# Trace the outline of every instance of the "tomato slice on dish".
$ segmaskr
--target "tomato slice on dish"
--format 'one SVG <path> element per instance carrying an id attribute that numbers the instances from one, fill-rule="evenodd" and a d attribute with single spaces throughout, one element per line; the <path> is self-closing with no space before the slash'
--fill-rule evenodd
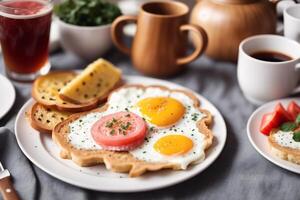
<path id="1" fill-rule="evenodd" d="M 277 128 L 283 123 L 289 121 L 294 121 L 294 119 L 292 115 L 288 112 L 285 109 L 282 105 L 281 103 L 278 103 L 275 108 L 274 112 L 272 113 L 268 113 L 264 115 L 263 115 L 261 123 L 260 130 L 263 134 L 268 135 L 269 135 L 272 129 Z"/>
<path id="2" fill-rule="evenodd" d="M 294 121 L 298 115 L 299 113 L 300 115 L 300 107 L 295 101 L 291 101 L 288 106 L 288 109 L 287 109 L 290 114 L 291 116 L 292 114 Z"/>
<path id="3" fill-rule="evenodd" d="M 137 115 L 133 113 L 129 112 L 118 112 L 116 113 L 110 114 L 103 117 L 99 120 L 93 125 L 91 130 L 92 136 L 96 143 L 100 145 L 103 149 L 117 151 L 127 151 L 133 149 L 142 144 L 146 135 L 147 131 L 147 125 L 143 119 Z"/>
<path id="4" fill-rule="evenodd" d="M 260 130 L 263 134 L 268 135 L 269 135 L 272 129 L 279 127 L 282 122 L 281 114 L 280 113 L 275 111 L 276 112 L 270 113 L 266 113 L 268 114 L 263 115 L 261 123 Z"/>
<path id="5" fill-rule="evenodd" d="M 281 103 L 278 103 L 275 108 L 275 112 L 279 112 L 282 116 L 282 121 L 283 119 L 282 123 L 285 122 L 290 121 L 294 121 L 294 119 L 292 115 L 288 112 L 286 110 L 282 105 Z"/>

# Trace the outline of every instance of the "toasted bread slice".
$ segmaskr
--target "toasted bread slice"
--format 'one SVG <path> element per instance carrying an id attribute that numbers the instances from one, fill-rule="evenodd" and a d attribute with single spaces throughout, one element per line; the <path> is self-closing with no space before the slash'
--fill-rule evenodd
<path id="1" fill-rule="evenodd" d="M 130 177 L 134 177 L 139 176 L 148 171 L 155 171 L 163 169 L 172 169 L 177 170 L 182 168 L 177 164 L 165 162 L 165 163 L 160 162 L 156 163 L 139 160 L 132 155 L 128 152 L 118 152 L 102 150 L 89 150 L 81 149 L 77 148 L 71 144 L 68 138 L 69 130 L 69 124 L 90 113 L 95 112 L 103 112 L 110 106 L 106 103 L 103 107 L 87 112 L 75 114 L 71 116 L 66 120 L 58 124 L 53 130 L 52 137 L 55 142 L 61 149 L 60 156 L 65 159 L 71 159 L 77 164 L 81 166 L 91 166 L 99 164 L 104 163 L 107 169 L 117 172 L 128 172 Z M 185 93 L 194 103 L 192 104 L 200 111 L 206 116 L 196 122 L 196 127 L 197 125 L 199 133 L 203 134 L 204 138 L 204 148 L 207 149 L 212 145 L 213 138 L 213 134 L 209 127 L 212 122 L 212 117 L 209 111 L 201 109 L 199 100 L 191 93 L 186 91 L 178 90 L 171 90 L 167 88 L 160 86 L 147 86 L 150 87 L 157 87 L 163 90 Z M 128 85 L 121 88 L 129 87 L 133 87 L 137 88 L 146 89 L 147 87 L 140 85 Z M 120 88 L 114 91 L 122 89 Z"/>
<path id="2" fill-rule="evenodd" d="M 84 71 L 70 82 L 67 86 L 63 87 L 59 94 L 61 98 L 67 101 L 72 102 L 76 104 L 90 104 L 90 102 L 100 101 L 106 99 L 110 91 L 116 87 L 116 85 L 120 82 L 121 78 L 121 71 L 115 67 L 109 62 L 103 59 L 99 59 L 89 65 Z"/>
<path id="3" fill-rule="evenodd" d="M 296 148 L 291 145 L 294 142 L 292 138 L 291 132 L 284 132 L 276 130 L 273 130 L 270 135 L 269 134 L 268 140 L 271 150 L 272 153 L 282 159 L 298 164 L 300 164 L 300 148 Z M 276 134 L 283 134 L 287 135 L 285 137 L 291 141 L 287 142 L 290 144 L 284 144 L 276 140 Z"/>
<path id="4" fill-rule="evenodd" d="M 90 110 L 98 106 L 98 101 L 92 101 L 86 104 L 76 104 L 72 103 L 62 100 L 59 96 L 59 91 L 69 83 L 73 79 L 78 75 L 74 72 L 64 71 L 58 71 L 56 72 L 52 72 L 46 75 L 40 77 L 36 79 L 33 85 L 32 90 L 32 97 L 39 103 L 45 106 L 45 107 L 60 110 L 62 111 L 77 112 Z"/>
<path id="5" fill-rule="evenodd" d="M 69 112 L 59 111 L 44 107 L 44 106 L 38 103 L 35 103 L 32 107 L 29 113 L 29 119 L 32 127 L 37 130 L 41 132 L 47 133 L 51 134 L 53 129 L 56 125 L 69 117 L 72 113 Z"/>

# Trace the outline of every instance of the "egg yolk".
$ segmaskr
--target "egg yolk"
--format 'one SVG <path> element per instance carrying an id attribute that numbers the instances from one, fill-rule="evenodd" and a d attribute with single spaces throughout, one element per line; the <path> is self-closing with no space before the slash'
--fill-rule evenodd
<path id="1" fill-rule="evenodd" d="M 147 98 L 140 100 L 137 104 L 141 112 L 149 122 L 158 126 L 167 126 L 175 123 L 179 120 L 181 119 L 185 112 L 185 108 L 182 104 L 182 103 L 177 100 L 173 98 L 165 97 L 149 97 L 151 98 Z"/>
<path id="2" fill-rule="evenodd" d="M 154 145 L 154 149 L 161 154 L 169 156 L 181 155 L 186 153 L 193 148 L 193 141 L 189 138 L 185 136 L 181 135 L 168 135 L 159 139 Z"/>

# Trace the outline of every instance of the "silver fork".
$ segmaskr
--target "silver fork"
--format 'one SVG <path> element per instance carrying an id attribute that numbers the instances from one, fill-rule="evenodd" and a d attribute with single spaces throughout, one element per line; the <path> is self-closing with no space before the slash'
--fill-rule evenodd
<path id="1" fill-rule="evenodd" d="M 4 199 L 5 200 L 18 200 L 19 198 L 16 191 L 15 190 L 12 183 L 10 178 L 10 174 L 9 171 L 2 166 L 1 161 L 0 164 L 0 190 L 2 195 Z"/>

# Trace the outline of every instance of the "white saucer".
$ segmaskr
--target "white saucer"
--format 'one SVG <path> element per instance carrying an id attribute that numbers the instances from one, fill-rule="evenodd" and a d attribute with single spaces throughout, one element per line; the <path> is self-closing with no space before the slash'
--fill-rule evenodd
<path id="1" fill-rule="evenodd" d="M 259 130 L 260 125 L 262 117 L 265 114 L 273 111 L 277 103 L 282 103 L 285 108 L 286 108 L 290 101 L 294 100 L 295 101 L 299 104 L 300 104 L 300 98 L 289 98 L 287 99 L 283 99 L 270 102 L 258 108 L 251 116 L 248 121 L 247 126 L 247 134 L 250 141 L 254 148 L 264 157 L 271 162 L 283 168 L 293 172 L 298 173 L 300 174 L 300 165 L 299 165 L 283 160 L 276 156 L 272 154 L 269 148 L 268 140 L 267 136 L 262 134 Z"/>
<path id="2" fill-rule="evenodd" d="M 69 160 L 61 159 L 59 155 L 59 148 L 52 140 L 50 134 L 41 134 L 30 126 L 24 112 L 28 111 L 35 101 L 31 98 L 22 108 L 18 114 L 15 124 L 15 132 L 18 144 L 21 149 L 28 159 L 32 161 L 37 166 L 47 173 L 61 180 L 74 185 L 85 188 L 99 191 L 120 192 L 137 192 L 157 189 L 173 185 L 188 179 L 200 173 L 212 164 L 222 151 L 226 140 L 226 126 L 223 118 L 219 111 L 207 100 L 199 94 L 195 94 L 199 99 L 201 103 L 201 107 L 210 111 L 214 118 L 214 122 L 212 128 L 214 135 L 214 140 L 213 144 L 206 153 L 206 157 L 203 162 L 190 167 L 186 170 L 180 171 L 165 170 L 146 174 L 140 177 L 134 178 L 130 178 L 125 174 L 112 172 L 108 170 L 102 165 L 91 167 L 80 167 Z M 166 86 L 170 88 L 188 89 L 173 83 L 161 80 L 136 76 L 124 76 L 125 83 L 150 85 L 157 84 Z"/>
<path id="3" fill-rule="evenodd" d="M 0 90 L 1 94 L 0 101 L 0 119 L 3 118 L 6 113 L 10 110 L 13 105 L 15 100 L 15 96 L 16 96 L 14 87 L 10 81 L 7 78 L 0 74 Z"/>

